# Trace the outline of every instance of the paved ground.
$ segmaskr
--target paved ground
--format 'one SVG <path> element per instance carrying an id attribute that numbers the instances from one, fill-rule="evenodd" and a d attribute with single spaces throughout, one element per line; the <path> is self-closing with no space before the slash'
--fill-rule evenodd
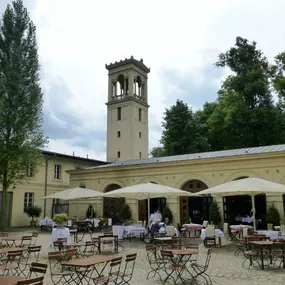
<path id="1" fill-rule="evenodd" d="M 268 267 L 263 271 L 259 269 L 252 269 L 242 268 L 243 258 L 241 254 L 239 258 L 234 257 L 234 245 L 226 241 L 223 241 L 223 247 L 219 248 L 213 249 L 210 265 L 208 272 L 212 279 L 213 284 L 224 285 L 271 285 L 284 284 L 285 280 L 285 269 L 279 269 L 272 267 Z M 161 284 L 160 281 L 151 279 L 147 280 L 146 276 L 149 269 L 144 248 L 144 244 L 140 241 L 125 241 L 125 250 L 119 252 L 119 255 L 123 256 L 128 253 L 138 252 L 138 256 L 135 273 L 131 284 L 140 285 L 144 285 Z M 42 250 L 41 261 L 47 261 L 47 255 L 48 251 L 52 251 L 51 242 L 51 233 L 41 233 L 38 240 L 37 244 L 42 246 Z M 204 249 L 203 245 L 200 245 L 200 252 L 198 257 L 198 261 L 202 262 L 204 255 L 203 256 Z M 49 272 L 46 277 L 45 285 L 52 284 L 49 278 Z M 198 284 L 205 284 L 202 279 Z M 91 239 L 86 236 L 85 240 Z M 18 235 L 21 233 L 16 233 L 12 235 Z"/>

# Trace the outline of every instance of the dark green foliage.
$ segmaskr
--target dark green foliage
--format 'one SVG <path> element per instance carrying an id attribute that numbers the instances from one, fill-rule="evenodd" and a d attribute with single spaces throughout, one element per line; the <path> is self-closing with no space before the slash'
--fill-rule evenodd
<path id="1" fill-rule="evenodd" d="M 131 210 L 128 204 L 125 203 L 122 208 L 120 214 L 119 214 L 121 222 L 125 223 L 130 220 L 131 220 L 132 216 Z"/>
<path id="2" fill-rule="evenodd" d="M 153 149 L 152 156 L 164 156 L 206 151 L 210 150 L 215 151 L 221 150 L 280 144 L 285 143 L 285 51 L 275 57 L 275 63 L 271 64 L 261 50 L 257 49 L 257 44 L 241 37 L 237 37 L 234 46 L 224 53 L 219 54 L 215 67 L 226 68 L 232 73 L 222 82 L 216 102 L 206 102 L 201 110 L 194 113 L 186 104 L 178 100 L 175 105 L 166 110 L 162 125 L 163 131 L 161 141 L 162 147 Z M 279 95 L 277 105 L 273 99 L 273 92 Z"/>
<path id="3" fill-rule="evenodd" d="M 14 0 L 11 5 L 8 5 L 3 15 L 0 25 L 0 158 L 0 181 L 3 191 L 1 221 L 2 228 L 7 225 L 7 194 L 8 188 L 26 179 L 27 167 L 31 165 L 38 166 L 42 157 L 40 149 L 47 142 L 42 130 L 43 115 L 42 111 L 43 99 L 40 84 L 40 67 L 38 59 L 38 49 L 36 39 L 36 29 L 30 18 L 28 13 L 21 0 Z"/>
<path id="4" fill-rule="evenodd" d="M 272 226 L 279 226 L 280 224 L 280 215 L 274 204 L 273 204 L 268 208 L 266 216 L 266 222 L 272 224 L 274 225 Z"/>
<path id="5" fill-rule="evenodd" d="M 161 157 L 165 156 L 165 152 L 163 148 L 161 147 L 155 147 L 151 149 L 151 157 Z"/>
<path id="6" fill-rule="evenodd" d="M 210 209 L 209 219 L 210 223 L 212 223 L 216 226 L 218 226 L 221 222 L 221 217 L 218 205 L 214 200 L 211 204 Z"/>
<path id="7" fill-rule="evenodd" d="M 193 153 L 209 150 L 210 147 L 206 138 L 201 135 L 203 130 L 203 126 L 197 121 L 193 112 L 191 108 L 185 103 L 183 101 L 177 100 L 176 105 L 172 106 L 170 109 L 166 109 L 164 116 L 164 120 L 162 124 L 164 130 L 162 134 L 161 143 L 163 147 L 163 151 L 165 156 Z"/>
<path id="8" fill-rule="evenodd" d="M 169 221 L 171 224 L 173 221 L 173 214 L 169 207 L 167 205 L 163 210 L 162 214 L 163 220 L 164 222 L 167 217 Z"/>
<path id="9" fill-rule="evenodd" d="M 27 216 L 32 218 L 32 221 L 34 221 L 34 218 L 39 218 L 42 212 L 42 208 L 39 206 L 33 205 L 35 206 L 31 206 L 26 209 L 25 212 L 27 215 Z"/>
<path id="10" fill-rule="evenodd" d="M 96 213 L 93 206 L 91 205 L 90 204 L 86 212 L 86 218 L 91 219 L 95 218 L 96 217 Z"/>

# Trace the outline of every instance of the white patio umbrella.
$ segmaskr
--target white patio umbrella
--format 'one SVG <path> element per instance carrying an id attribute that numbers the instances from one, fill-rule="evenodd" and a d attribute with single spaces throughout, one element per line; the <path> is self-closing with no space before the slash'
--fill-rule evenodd
<path id="1" fill-rule="evenodd" d="M 124 198 L 128 198 L 132 199 L 141 200 L 147 199 L 148 207 L 148 218 L 150 215 L 150 198 L 162 198 L 160 197 L 168 198 L 176 198 L 184 196 L 193 196 L 197 197 L 198 195 L 189 192 L 174 188 L 158 184 L 148 182 L 144 183 L 121 188 L 117 190 L 111 191 L 104 194 L 103 197 Z"/>
<path id="2" fill-rule="evenodd" d="M 245 178 L 243 179 L 237 180 L 223 184 L 215 186 L 199 192 L 198 195 L 206 195 L 210 194 L 213 196 L 221 196 L 219 197 L 228 196 L 236 196 L 247 195 L 251 196 L 252 203 L 252 207 L 254 223 L 254 230 L 256 230 L 255 209 L 255 204 L 254 197 L 259 194 L 273 194 L 271 195 L 285 194 L 285 185 L 257 178 Z"/>
<path id="3" fill-rule="evenodd" d="M 77 187 L 73 188 L 72 188 L 61 191 L 59 191 L 51 195 L 40 198 L 37 199 L 53 199 L 72 200 L 76 200 L 77 204 L 77 213 L 78 211 L 78 200 L 80 199 L 93 198 L 97 197 L 101 197 L 103 193 L 101 192 L 85 188 Z"/>
<path id="4" fill-rule="evenodd" d="M 75 188 L 68 189 L 61 191 L 59 191 L 51 195 L 40 198 L 38 199 L 53 199 L 72 200 L 88 198 L 98 197 L 102 196 L 103 193 L 98 191 L 88 189 L 79 187 L 77 187 Z"/>

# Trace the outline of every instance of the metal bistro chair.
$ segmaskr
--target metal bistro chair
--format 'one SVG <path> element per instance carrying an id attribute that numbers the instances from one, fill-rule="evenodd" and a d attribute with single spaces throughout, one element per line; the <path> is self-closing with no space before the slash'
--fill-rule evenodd
<path id="1" fill-rule="evenodd" d="M 17 285 L 43 285 L 44 277 L 45 276 L 39 276 L 41 277 L 31 278 L 33 279 L 22 280 L 17 282 Z"/>
<path id="2" fill-rule="evenodd" d="M 124 270 L 119 273 L 119 282 L 117 282 L 121 285 L 130 285 L 130 281 L 132 280 L 135 263 L 137 255 L 137 253 L 133 253 L 135 254 L 129 254 L 126 256 Z"/>

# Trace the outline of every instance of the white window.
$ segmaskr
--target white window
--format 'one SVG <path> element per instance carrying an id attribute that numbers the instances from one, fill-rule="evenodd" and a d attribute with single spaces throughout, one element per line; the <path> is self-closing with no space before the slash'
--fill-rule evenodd
<path id="1" fill-rule="evenodd" d="M 27 193 L 24 193 L 24 213 L 28 207 L 33 206 L 34 198 L 34 193 L 29 192 L 25 192 Z"/>
<path id="2" fill-rule="evenodd" d="M 30 164 L 27 170 L 27 177 L 35 177 L 35 168 L 34 164 Z"/>
<path id="3" fill-rule="evenodd" d="M 59 180 L 61 180 L 61 165 L 56 164 L 54 167 L 54 179 Z"/>

